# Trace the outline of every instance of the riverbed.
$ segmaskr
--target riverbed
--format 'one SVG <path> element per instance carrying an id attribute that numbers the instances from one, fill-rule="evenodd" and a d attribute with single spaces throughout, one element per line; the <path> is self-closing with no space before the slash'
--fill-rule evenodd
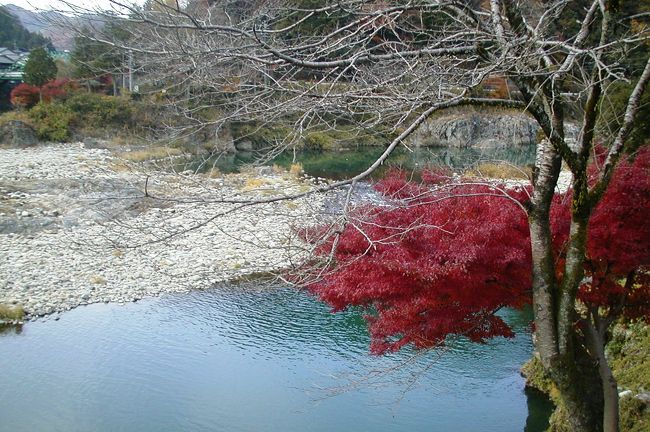
<path id="1" fill-rule="evenodd" d="M 252 206 L 246 205 L 247 200 L 262 200 L 305 192 L 317 187 L 312 180 L 269 168 L 246 173 L 211 176 L 189 172 L 171 172 L 152 164 L 131 164 L 107 149 L 87 149 L 78 144 L 62 144 L 23 149 L 0 149 L 0 304 L 22 305 L 30 318 L 64 312 L 80 305 L 102 302 L 129 302 L 166 293 L 176 293 L 208 288 L 217 283 L 257 273 L 283 269 L 301 260 L 302 243 L 293 227 L 309 226 L 322 220 L 322 195 L 312 195 L 298 200 L 267 202 Z"/>

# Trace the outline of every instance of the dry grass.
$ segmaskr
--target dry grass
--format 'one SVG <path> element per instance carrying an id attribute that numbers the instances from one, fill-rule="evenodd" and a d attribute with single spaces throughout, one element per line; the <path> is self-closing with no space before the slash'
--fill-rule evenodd
<path id="1" fill-rule="evenodd" d="M 297 177 L 298 177 L 304 173 L 303 167 L 301 163 L 294 163 L 296 164 L 292 164 L 289 170 L 289 172 L 292 176 Z"/>
<path id="2" fill-rule="evenodd" d="M 478 178 L 503 179 L 503 180 L 512 179 L 529 179 L 532 174 L 532 170 L 528 167 L 524 168 L 520 168 L 506 163 L 495 163 L 490 162 L 486 163 L 482 163 L 473 168 L 468 170 L 465 174 L 467 177 Z"/>
<path id="3" fill-rule="evenodd" d="M 123 173 L 124 172 L 131 172 L 133 171 L 133 167 L 128 164 L 124 162 L 110 162 L 109 167 L 112 171 L 117 172 Z"/>
<path id="4" fill-rule="evenodd" d="M 259 178 L 247 178 L 243 188 L 243 190 L 248 191 L 261 188 L 269 185 L 269 182 L 267 180 Z"/>
<path id="5" fill-rule="evenodd" d="M 143 150 L 134 150 L 136 151 L 123 152 L 118 155 L 121 159 L 132 162 L 142 162 L 150 160 L 162 159 L 174 156 L 178 156 L 183 154 L 182 150 L 178 148 L 154 146 Z"/>
<path id="6" fill-rule="evenodd" d="M 0 117 L 0 125 L 3 125 L 9 122 L 14 121 L 20 121 L 25 123 L 33 127 L 33 123 L 26 111 L 22 110 L 13 110 L 3 113 Z"/>
<path id="7" fill-rule="evenodd" d="M 103 276 L 99 275 L 94 275 L 90 277 L 90 282 L 93 284 L 99 285 L 103 285 L 107 283 L 107 281 Z"/>
<path id="8" fill-rule="evenodd" d="M 18 321 L 23 319 L 25 314 L 23 307 L 21 305 L 13 306 L 14 307 L 3 304 L 0 304 L 0 320 Z"/>
<path id="9" fill-rule="evenodd" d="M 209 172 L 206 173 L 206 176 L 213 179 L 222 177 L 223 174 L 222 173 L 218 168 L 214 167 L 212 167 Z"/>

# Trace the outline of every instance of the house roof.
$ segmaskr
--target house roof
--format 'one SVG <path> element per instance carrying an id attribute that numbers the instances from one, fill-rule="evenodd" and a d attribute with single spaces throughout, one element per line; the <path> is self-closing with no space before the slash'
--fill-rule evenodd
<path id="1" fill-rule="evenodd" d="M 5 66 L 5 67 L 9 65 L 13 65 L 22 61 L 26 60 L 28 53 L 19 51 L 15 51 L 4 47 L 0 47 L 0 64 Z"/>

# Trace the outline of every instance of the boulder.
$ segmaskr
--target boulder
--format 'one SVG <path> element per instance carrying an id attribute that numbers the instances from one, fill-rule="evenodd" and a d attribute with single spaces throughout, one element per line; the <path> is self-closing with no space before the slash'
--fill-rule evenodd
<path id="1" fill-rule="evenodd" d="M 185 140 L 188 144 L 192 144 L 205 150 L 215 151 L 219 153 L 235 153 L 236 151 L 234 140 L 230 131 L 230 129 L 227 125 L 222 127 L 212 126 L 207 126 L 186 136 Z"/>
<path id="2" fill-rule="evenodd" d="M 634 397 L 647 405 L 650 405 L 650 392 L 641 392 Z"/>
<path id="3" fill-rule="evenodd" d="M 25 122 L 17 120 L 13 120 L 1 125 L 0 126 L 0 144 L 9 145 L 13 147 L 28 147 L 37 145 L 39 143 L 35 130 Z"/>
<path id="4" fill-rule="evenodd" d="M 237 141 L 234 144 L 238 152 L 252 152 L 254 148 L 254 146 L 251 140 L 246 139 Z"/>
<path id="5" fill-rule="evenodd" d="M 106 149 L 110 148 L 110 141 L 91 137 L 84 137 L 82 141 L 84 148 L 89 149 Z"/>

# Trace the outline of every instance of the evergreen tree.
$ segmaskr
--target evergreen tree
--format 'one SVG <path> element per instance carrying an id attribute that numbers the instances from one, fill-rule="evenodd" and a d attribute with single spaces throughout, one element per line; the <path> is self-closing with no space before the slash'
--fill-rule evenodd
<path id="1" fill-rule="evenodd" d="M 42 48 L 36 48 L 31 51 L 28 59 L 25 65 L 24 74 L 24 81 L 29 84 L 40 87 L 47 82 L 55 78 L 57 73 L 57 68 L 55 63 L 51 56 Z"/>

